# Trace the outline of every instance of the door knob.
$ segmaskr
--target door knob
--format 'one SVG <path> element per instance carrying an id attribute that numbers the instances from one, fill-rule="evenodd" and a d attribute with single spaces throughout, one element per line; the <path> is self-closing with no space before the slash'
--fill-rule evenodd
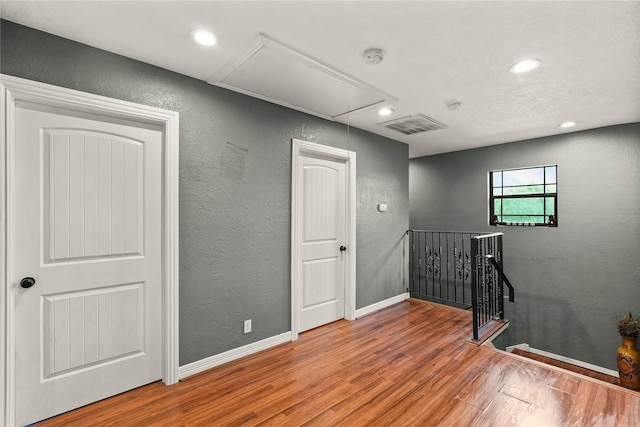
<path id="1" fill-rule="evenodd" d="M 20 286 L 23 288 L 27 289 L 33 286 L 35 283 L 36 282 L 34 278 L 30 277 L 24 277 L 20 282 Z"/>
<path id="2" fill-rule="evenodd" d="M 347 248 L 344 246 L 340 246 L 339 250 L 342 251 L 346 251 Z"/>

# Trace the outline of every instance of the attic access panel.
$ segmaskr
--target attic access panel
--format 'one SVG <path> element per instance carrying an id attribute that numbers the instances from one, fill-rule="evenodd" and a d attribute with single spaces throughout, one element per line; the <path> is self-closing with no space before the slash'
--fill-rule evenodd
<path id="1" fill-rule="evenodd" d="M 331 120 L 348 113 L 368 108 L 386 102 L 394 102 L 396 99 L 345 75 L 267 37 L 261 34 L 242 57 L 208 81 L 213 84 L 271 102 Z"/>

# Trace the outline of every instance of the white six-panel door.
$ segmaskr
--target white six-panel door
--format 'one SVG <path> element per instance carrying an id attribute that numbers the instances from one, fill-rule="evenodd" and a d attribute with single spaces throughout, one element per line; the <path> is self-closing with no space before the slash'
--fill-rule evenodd
<path id="1" fill-rule="evenodd" d="M 16 423 L 22 426 L 160 379 L 162 374 L 162 128 L 26 102 L 17 102 L 15 112 L 15 226 L 13 239 L 15 243 L 14 271 L 17 279 L 32 277 L 36 283 L 29 288 L 15 287 L 15 383 Z"/>

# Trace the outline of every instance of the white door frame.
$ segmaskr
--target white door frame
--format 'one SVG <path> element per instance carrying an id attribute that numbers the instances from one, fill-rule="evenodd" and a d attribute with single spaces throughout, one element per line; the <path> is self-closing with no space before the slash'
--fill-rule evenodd
<path id="1" fill-rule="evenodd" d="M 12 427 L 15 423 L 15 367 L 14 288 L 18 285 L 14 270 L 14 221 L 19 212 L 15 212 L 15 165 L 14 161 L 15 133 L 15 110 L 17 101 L 29 101 L 41 104 L 162 126 L 163 132 L 163 175 L 162 214 L 163 244 L 162 257 L 163 331 L 162 380 L 167 386 L 178 382 L 178 306 L 178 135 L 179 113 L 59 87 L 0 74 L 0 128 L 5 130 L 0 135 L 0 255 L 0 306 L 4 314 L 0 315 L 0 378 L 2 385 L 0 389 L 0 424 Z"/>
<path id="2" fill-rule="evenodd" d="M 344 162 L 347 170 L 346 175 L 347 182 L 346 197 L 346 245 L 347 249 L 345 253 L 346 258 L 345 307 L 345 320 L 355 320 L 356 316 L 356 152 L 300 140 L 292 139 L 292 168 L 291 243 L 291 325 L 292 341 L 298 340 L 299 331 L 299 317 L 301 304 L 301 284 L 298 279 L 299 275 L 299 265 L 300 261 L 298 224 L 299 210 L 301 206 L 297 196 L 300 183 L 299 168 L 301 155 L 309 155 Z"/>

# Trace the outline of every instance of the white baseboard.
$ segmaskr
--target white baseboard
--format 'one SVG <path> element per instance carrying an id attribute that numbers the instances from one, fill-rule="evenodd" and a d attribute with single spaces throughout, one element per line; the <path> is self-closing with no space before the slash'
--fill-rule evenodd
<path id="1" fill-rule="evenodd" d="M 356 310 L 355 315 L 355 319 L 360 318 L 403 301 L 409 298 L 409 293 L 405 293 L 390 298 Z"/>
<path id="2" fill-rule="evenodd" d="M 292 334 L 290 331 L 285 333 L 253 343 L 216 355 L 179 367 L 178 374 L 179 379 L 183 379 L 190 376 L 232 361 L 284 343 L 292 341 Z M 403 301 L 409 298 L 409 293 L 404 293 L 357 310 L 354 317 L 359 318 Z"/>
<path id="3" fill-rule="evenodd" d="M 619 376 L 617 371 L 612 370 L 585 362 L 541 350 L 530 347 L 528 343 L 524 343 L 507 347 L 506 348 L 506 352 L 512 352 L 515 348 L 550 358 L 581 367 L 597 372 L 598 372 L 618 378 Z"/>
<path id="4" fill-rule="evenodd" d="M 178 374 L 180 380 L 190 376 L 232 361 L 291 341 L 292 335 L 290 331 L 285 333 L 265 339 L 237 348 L 179 367 Z"/>

